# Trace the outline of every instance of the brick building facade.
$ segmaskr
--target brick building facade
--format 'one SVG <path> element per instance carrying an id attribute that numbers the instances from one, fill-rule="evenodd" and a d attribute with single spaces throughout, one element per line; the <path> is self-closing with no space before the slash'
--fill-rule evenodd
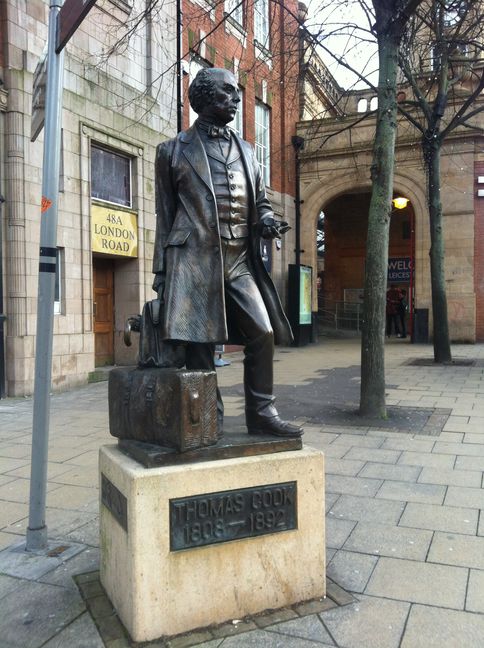
<path id="1" fill-rule="evenodd" d="M 100 365 L 129 364 L 136 362 L 136 348 L 123 345 L 125 319 L 140 312 L 144 302 L 154 297 L 151 287 L 155 219 L 153 162 L 157 143 L 176 134 L 177 123 L 176 40 L 177 28 L 176 3 L 157 2 L 150 15 L 142 15 L 148 4 L 142 0 L 107 0 L 94 6 L 65 49 L 57 271 L 53 351 L 52 389 L 63 389 L 86 382 Z M 193 120 L 187 100 L 188 83 L 201 64 L 229 68 L 237 75 L 243 96 L 235 129 L 255 146 L 277 219 L 289 221 L 293 228 L 280 243 L 267 243 L 263 251 L 282 299 L 285 303 L 287 265 L 294 262 L 294 223 L 295 159 L 291 140 L 299 114 L 299 52 L 296 1 L 278 3 L 261 0 L 254 2 L 183 0 L 182 92 L 184 128 Z M 5 198 L 2 211 L 1 266 L 4 288 L 6 392 L 11 396 L 33 393 L 39 251 L 43 132 L 32 142 L 34 84 L 46 44 L 49 0 L 6 0 L 0 4 L 0 180 L 0 192 Z"/>
<path id="2" fill-rule="evenodd" d="M 299 103 L 300 90 L 299 77 L 298 1 L 294 0 L 278 3 L 267 0 L 248 0 L 242 3 L 232 0 L 213 2 L 206 0 L 187 0 L 183 6 L 183 49 L 184 55 L 183 102 L 184 106 L 183 119 L 184 127 L 188 127 L 196 117 L 188 105 L 188 85 L 201 67 L 221 67 L 231 70 L 238 79 L 241 97 L 238 114 L 231 126 L 255 147 L 257 158 L 262 168 L 269 196 L 277 218 L 288 221 L 293 228 L 283 238 L 282 242 L 268 243 L 265 250 L 274 280 L 284 303 L 287 299 L 286 277 L 288 264 L 294 263 L 294 239 L 295 153 L 290 139 L 295 135 L 300 108 Z"/>

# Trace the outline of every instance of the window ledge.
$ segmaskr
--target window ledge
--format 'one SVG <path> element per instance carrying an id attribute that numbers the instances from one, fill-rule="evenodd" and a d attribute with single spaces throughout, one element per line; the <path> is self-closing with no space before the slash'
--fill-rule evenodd
<path id="1" fill-rule="evenodd" d="M 120 9 L 125 12 L 125 13 L 130 14 L 132 10 L 132 1 L 124 0 L 111 0 L 112 4 L 113 4 Z"/>
<path id="2" fill-rule="evenodd" d="M 226 12 L 224 12 L 225 24 L 225 31 L 236 37 L 242 44 L 245 49 L 246 46 L 247 32 L 241 24 L 230 15 Z"/>
<path id="3" fill-rule="evenodd" d="M 268 65 L 269 69 L 272 69 L 272 53 L 265 46 L 260 43 L 255 39 L 254 42 L 255 51 L 257 58 L 261 59 Z"/>
<path id="4" fill-rule="evenodd" d="M 201 7 L 208 13 L 211 20 L 215 20 L 215 3 L 210 0 L 193 0 L 194 3 L 199 5 Z"/>

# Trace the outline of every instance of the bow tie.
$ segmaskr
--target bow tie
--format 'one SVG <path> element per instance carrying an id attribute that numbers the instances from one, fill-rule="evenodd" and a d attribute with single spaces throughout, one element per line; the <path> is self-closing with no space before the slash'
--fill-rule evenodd
<path id="1" fill-rule="evenodd" d="M 208 128 L 208 136 L 214 138 L 222 137 L 230 141 L 230 130 L 226 127 L 220 127 L 212 125 L 211 124 Z"/>

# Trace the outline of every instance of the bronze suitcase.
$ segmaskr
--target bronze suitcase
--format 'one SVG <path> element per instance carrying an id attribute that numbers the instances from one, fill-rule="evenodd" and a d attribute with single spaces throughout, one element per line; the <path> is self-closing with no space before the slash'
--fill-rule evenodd
<path id="1" fill-rule="evenodd" d="M 118 368 L 111 370 L 109 377 L 109 422 L 111 435 L 121 439 L 130 439 L 177 449 L 181 452 L 215 444 L 217 439 L 216 376 L 215 371 L 192 371 L 168 368 Z"/>

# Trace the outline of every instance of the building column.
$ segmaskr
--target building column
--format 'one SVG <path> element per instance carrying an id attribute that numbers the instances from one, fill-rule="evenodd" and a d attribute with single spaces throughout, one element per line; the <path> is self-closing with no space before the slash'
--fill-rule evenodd
<path id="1" fill-rule="evenodd" d="M 25 180 L 24 159 L 25 155 L 24 114 L 12 108 L 15 98 L 21 92 L 12 92 L 9 97 L 9 108 L 6 115 L 6 228 L 6 266 L 7 288 L 8 337 L 22 337 L 27 334 L 26 255 L 25 228 Z"/>

